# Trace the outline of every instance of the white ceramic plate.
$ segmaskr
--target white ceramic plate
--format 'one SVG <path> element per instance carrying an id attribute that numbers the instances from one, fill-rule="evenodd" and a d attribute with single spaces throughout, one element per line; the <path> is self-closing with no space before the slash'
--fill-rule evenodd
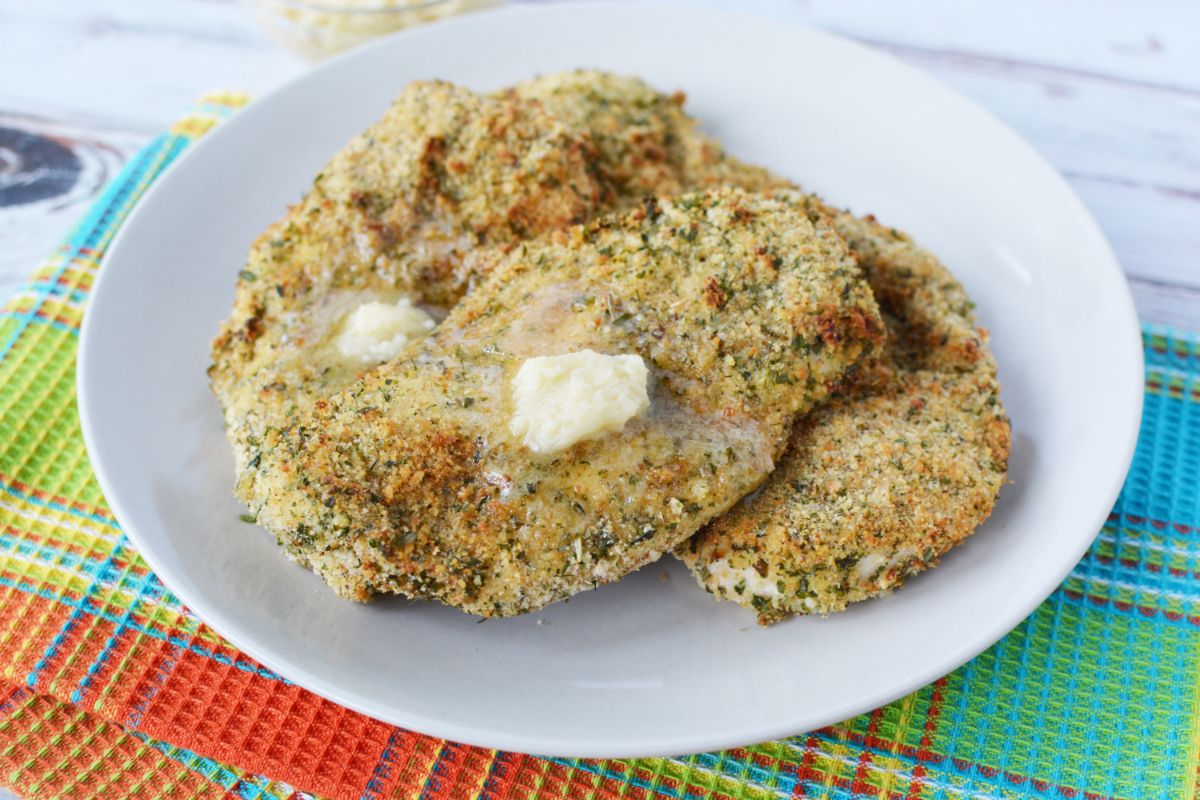
<path id="1" fill-rule="evenodd" d="M 389 722 L 458 741 L 548 755 L 627 756 L 692 752 L 761 741 L 832 723 L 899 697 L 964 663 L 1017 624 L 1052 591 L 1084 551 L 1111 508 L 1132 454 L 1141 407 L 1141 350 L 1133 307 L 1118 265 L 1096 224 L 1057 174 L 1014 134 L 967 100 L 890 58 L 833 36 L 766 19 L 697 7 L 605 4 L 515 7 L 410 31 L 327 64 L 254 104 L 201 142 L 162 178 L 126 223 L 95 285 L 80 347 L 79 398 L 87 445 L 104 492 L 124 528 L 165 583 L 215 629 L 273 670 L 328 698 Z M 1010 484 L 985 528 L 935 570 L 892 595 L 827 619 L 804 618 L 761 630 L 740 606 L 713 602 L 671 558 L 615 584 L 530 616 L 484 623 L 445 607 L 394 600 L 362 606 L 338 600 L 312 575 L 286 561 L 268 535 L 237 520 L 241 509 L 231 496 L 232 462 L 205 375 L 210 340 L 231 304 L 235 277 L 251 240 L 301 194 L 325 159 L 378 116 L 406 82 L 436 76 L 487 91 L 542 72 L 582 65 L 641 75 L 662 89 L 685 88 L 691 110 L 739 156 L 768 165 L 834 200 L 911 231 L 960 275 L 990 327 L 1015 435 Z"/>

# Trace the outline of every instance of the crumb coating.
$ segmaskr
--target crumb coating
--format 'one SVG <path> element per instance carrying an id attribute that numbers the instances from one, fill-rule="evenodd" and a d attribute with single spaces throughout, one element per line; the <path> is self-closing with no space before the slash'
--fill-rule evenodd
<path id="1" fill-rule="evenodd" d="M 1006 477 L 1011 436 L 985 331 L 976 327 L 970 303 L 961 285 L 942 264 L 905 234 L 867 219 L 830 209 L 830 217 L 855 254 L 877 298 L 887 326 L 888 346 L 844 393 L 797 422 L 787 454 L 765 485 L 676 551 L 704 587 L 719 598 L 735 601 L 756 611 L 762 625 L 794 614 L 831 613 L 899 586 L 905 578 L 935 565 L 943 554 L 964 540 L 989 516 Z"/>
<path id="2" fill-rule="evenodd" d="M 762 482 L 784 449 L 793 419 L 827 397 L 857 365 L 881 348 L 884 323 L 858 267 L 819 206 L 796 192 L 767 197 L 726 189 L 655 202 L 495 253 L 486 279 L 460 303 L 432 336 L 415 344 L 404 356 L 371 371 L 286 426 L 269 432 L 252 458 L 257 478 L 238 485 L 242 498 L 294 559 L 318 572 L 341 596 L 362 600 L 380 592 L 435 599 L 483 616 L 518 614 L 607 582 L 662 556 Z M 613 354 L 638 353 L 651 370 L 651 410 L 612 436 L 581 442 L 548 457 L 532 453 L 509 433 L 511 379 L 525 358 L 586 349 Z"/>

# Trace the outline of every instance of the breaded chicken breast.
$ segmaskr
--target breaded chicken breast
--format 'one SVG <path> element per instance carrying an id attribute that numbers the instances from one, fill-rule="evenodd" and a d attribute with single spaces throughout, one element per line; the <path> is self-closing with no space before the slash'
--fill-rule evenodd
<path id="1" fill-rule="evenodd" d="M 510 245 L 525 238 L 591 218 L 608 199 L 596 169 L 597 154 L 587 135 L 565 126 L 536 103 L 503 97 L 486 97 L 440 81 L 411 83 L 382 117 L 334 157 L 315 178 L 306 196 L 254 243 L 238 282 L 234 308 L 213 344 L 210 378 L 223 409 L 240 470 L 246 466 L 265 428 L 280 425 L 383 359 L 345 359 L 333 343 L 351 313 L 365 303 L 407 300 L 436 317 L 460 298 L 474 270 L 465 265 L 483 247 Z"/>
<path id="2" fill-rule="evenodd" d="M 969 536 L 990 514 L 1005 478 L 1010 445 L 1010 426 L 1000 400 L 995 365 L 983 331 L 975 326 L 970 300 L 948 270 L 904 233 L 843 212 L 830 211 L 834 226 L 850 245 L 879 303 L 887 325 L 888 347 L 847 391 L 798 421 L 787 453 L 766 484 L 676 550 L 707 591 L 755 610 L 762 625 L 796 614 L 829 613 L 896 587 L 908 576 L 935 565 L 942 554 Z"/>
<path id="3" fill-rule="evenodd" d="M 881 347 L 883 324 L 862 274 L 827 218 L 802 195 L 785 193 L 770 198 L 729 189 L 658 202 L 519 245 L 483 270 L 489 276 L 454 308 L 435 332 L 282 428 L 269 431 L 251 461 L 257 479 L 241 482 L 239 494 L 295 560 L 310 567 L 344 597 L 363 600 L 378 592 L 436 599 L 481 616 L 520 614 L 617 578 L 672 549 L 765 480 L 782 452 L 795 416 L 826 398 L 848 373 Z M 648 403 L 616 429 L 543 453 L 519 435 L 515 379 L 538 357 L 587 352 L 642 363 Z"/>
<path id="4" fill-rule="evenodd" d="M 546 75 L 518 84 L 506 93 L 540 102 L 548 112 L 570 127 L 588 132 L 598 152 L 600 170 L 616 207 L 629 208 L 647 195 L 666 196 L 718 186 L 734 186 L 751 192 L 787 187 L 789 183 L 761 167 L 750 165 L 726 154 L 720 143 L 700 130 L 697 121 L 683 112 L 684 93 L 665 94 L 654 89 L 640 79 L 596 70 L 577 70 Z"/>
<path id="5" fill-rule="evenodd" d="M 246 467 L 265 428 L 281 424 L 389 357 L 388 351 L 374 357 L 346 358 L 336 345 L 355 311 L 366 304 L 410 302 L 436 320 L 465 293 L 491 259 L 480 256 L 483 249 L 510 247 L 520 240 L 640 203 L 644 197 L 728 184 L 753 190 L 784 184 L 762 170 L 731 159 L 681 111 L 682 95 L 659 94 L 639 80 L 592 70 L 545 76 L 488 98 L 443 82 L 416 82 L 405 89 L 382 119 L 350 143 L 323 168 L 303 200 L 256 241 L 238 280 L 234 309 L 213 344 L 210 378 L 223 410 L 239 473 Z"/>

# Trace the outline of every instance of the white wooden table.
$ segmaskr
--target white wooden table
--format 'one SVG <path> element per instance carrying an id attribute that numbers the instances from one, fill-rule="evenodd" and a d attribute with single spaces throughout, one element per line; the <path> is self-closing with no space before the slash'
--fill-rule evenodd
<path id="1" fill-rule="evenodd" d="M 1130 280 L 1142 316 L 1146 320 L 1200 329 L 1200 3 L 1196 0 L 1019 0 L 962 2 L 958 0 L 758 0 L 761 12 L 789 16 L 871 44 L 935 75 L 988 108 L 1033 143 L 1069 179 L 1106 231 Z M 242 89 L 260 95 L 303 71 L 308 64 L 265 38 L 245 4 L 234 0 L 0 0 L 0 128 L 10 129 L 0 148 L 0 302 L 14 291 L 25 276 L 56 244 L 112 175 L 133 152 L 210 89 Z M 47 175 L 24 172 L 11 142 L 36 142 L 23 134 L 47 138 L 65 166 L 50 177 L 54 195 L 31 200 L 28 184 Z"/>
<path id="2" fill-rule="evenodd" d="M 724 2 L 757 6 L 765 13 L 792 16 L 879 47 L 931 73 L 983 104 L 1023 135 L 1066 175 L 1105 229 L 1129 277 L 1143 319 L 1200 329 L 1200 3 L 1195 0 L 1011 0 L 962 3 L 957 0 L 759 0 L 753 3 Z M 48 253 L 124 160 L 207 90 L 233 88 L 261 94 L 302 72 L 308 65 L 266 38 L 245 3 L 234 0 L 0 0 L 0 127 L 48 138 L 70 150 L 54 195 L 30 201 L 19 185 L 35 177 L 21 171 L 13 149 L 0 144 L 0 302 L 13 292 L 36 263 Z"/>

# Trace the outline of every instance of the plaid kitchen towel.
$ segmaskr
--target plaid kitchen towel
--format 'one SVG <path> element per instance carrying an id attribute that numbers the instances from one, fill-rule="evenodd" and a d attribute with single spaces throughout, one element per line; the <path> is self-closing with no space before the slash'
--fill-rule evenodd
<path id="1" fill-rule="evenodd" d="M 79 325 L 99 260 L 125 215 L 150 183 L 188 144 L 243 102 L 238 96 L 214 96 L 135 156 L 63 246 L 0 313 L 0 782 L 27 797 L 266 798 L 317 795 L 340 798 L 612 798 L 685 800 L 689 798 L 1191 798 L 1196 791 L 1200 668 L 1200 344 L 1195 336 L 1146 327 L 1146 405 L 1137 455 L 1123 492 L 1090 551 L 1056 592 L 1013 632 L 966 666 L 909 696 L 847 722 L 791 738 L 723 752 L 630 761 L 558 759 L 468 747 L 389 726 L 314 696 L 258 665 L 207 628 L 158 581 L 125 538 L 96 485 L 84 451 L 74 399 L 74 361 Z"/>

